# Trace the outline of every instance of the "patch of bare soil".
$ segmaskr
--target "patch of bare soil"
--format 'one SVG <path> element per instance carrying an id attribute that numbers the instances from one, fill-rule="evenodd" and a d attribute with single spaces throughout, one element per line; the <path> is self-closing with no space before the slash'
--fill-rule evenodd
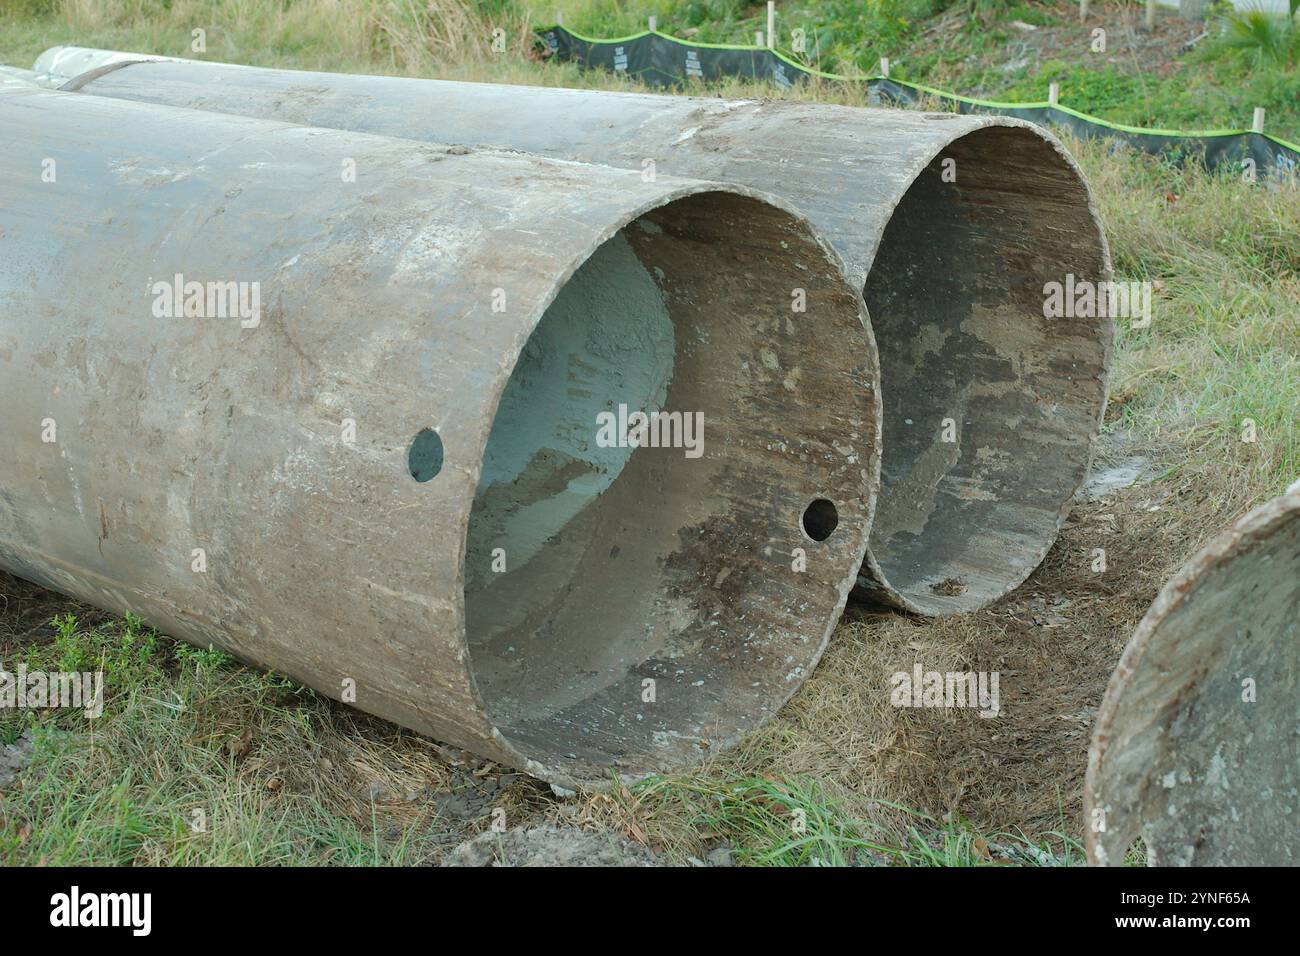
<path id="1" fill-rule="evenodd" d="M 53 638 L 55 632 L 50 623 L 54 616 L 73 612 L 88 628 L 113 619 L 113 615 L 4 572 L 0 570 L 0 665 L 29 645 L 45 643 Z"/>
<path id="2" fill-rule="evenodd" d="M 12 744 L 6 744 L 0 741 L 0 791 L 7 789 L 15 782 L 19 773 L 23 771 L 32 760 L 32 743 L 30 737 L 25 733 Z"/>
<path id="3" fill-rule="evenodd" d="M 443 861 L 441 865 L 451 867 L 528 866 L 597 867 L 650 867 L 664 864 L 648 848 L 611 833 L 597 833 L 543 826 L 527 826 L 499 832 L 487 831 L 459 845 Z"/>
<path id="4" fill-rule="evenodd" d="M 1086 21 L 1080 23 L 1076 8 L 1067 10 L 1057 6 L 1032 6 L 1047 22 L 1041 26 L 1020 21 L 997 25 L 1008 36 L 1006 42 L 986 52 L 970 53 L 961 61 L 959 72 L 965 75 L 983 69 L 996 70 L 1010 76 L 1023 69 L 1033 76 L 1046 60 L 1098 68 L 1110 66 L 1124 73 L 1169 76 L 1187 67 L 1178 58 L 1208 37 L 1205 23 L 1182 20 L 1174 10 L 1159 9 L 1154 30 L 1144 30 L 1144 6 L 1135 4 L 1121 5 L 1094 4 Z M 906 56 L 917 57 L 963 50 L 969 42 L 961 30 L 969 16 L 956 8 L 931 21 L 912 44 Z M 1096 29 L 1105 30 L 1105 52 L 1094 52 L 1092 46 Z M 953 90 L 968 95 L 987 94 L 982 90 Z"/>

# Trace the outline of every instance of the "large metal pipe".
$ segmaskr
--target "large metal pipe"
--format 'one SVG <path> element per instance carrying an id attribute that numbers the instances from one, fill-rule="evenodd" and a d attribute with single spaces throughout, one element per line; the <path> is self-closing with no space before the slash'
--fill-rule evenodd
<path id="1" fill-rule="evenodd" d="M 461 147 L 453 148 L 37 89 L 11 81 L 0 96 L 0 566 L 107 609 L 136 612 L 166 632 L 284 672 L 332 697 L 568 787 L 675 767 L 727 746 L 779 708 L 817 663 L 864 556 L 879 440 L 874 361 L 857 292 L 805 220 L 748 190 Z M 656 431 L 626 430 L 631 413 L 661 412 Z"/>
<path id="2" fill-rule="evenodd" d="M 39 86 L 44 85 L 49 86 L 48 79 L 38 75 L 35 71 L 12 67 L 0 64 L 0 84 L 12 85 L 16 82 L 22 84 Z"/>
<path id="3" fill-rule="evenodd" d="M 863 288 L 881 355 L 884 420 L 882 491 L 860 587 L 875 598 L 925 615 L 974 610 L 1015 587 L 1042 561 L 1086 472 L 1105 401 L 1113 320 L 1097 313 L 1045 318 L 1046 285 L 1093 287 L 1110 275 L 1106 244 L 1088 189 L 1058 140 L 1035 126 L 1006 118 L 861 109 L 789 102 L 728 101 L 274 70 L 57 47 L 38 58 L 36 68 L 83 92 L 417 139 L 512 147 L 552 157 L 743 184 L 787 197 L 837 248 L 853 281 Z"/>
<path id="4" fill-rule="evenodd" d="M 1085 792 L 1087 848 L 1090 863 L 1120 866 L 1137 839 L 1143 840 L 1149 865 L 1212 866 L 1261 865 L 1295 866 L 1300 859 L 1300 486 L 1299 482 L 1286 493 L 1243 516 L 1201 550 L 1166 584 L 1130 639 L 1110 682 L 1098 716 L 1089 753 Z"/>

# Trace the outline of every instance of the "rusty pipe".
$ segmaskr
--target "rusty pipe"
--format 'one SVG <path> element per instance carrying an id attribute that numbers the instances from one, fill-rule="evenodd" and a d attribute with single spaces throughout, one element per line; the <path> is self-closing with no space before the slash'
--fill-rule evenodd
<path id="1" fill-rule="evenodd" d="M 1245 514 L 1191 558 L 1161 591 L 1131 637 L 1110 680 L 1097 720 L 1089 752 L 1084 796 L 1087 854 L 1092 864 L 1122 866 L 1136 841 L 1143 841 L 1149 866 L 1295 866 L 1300 852 L 1300 666 L 1300 485 L 1299 481 L 1284 494 Z"/>
<path id="2" fill-rule="evenodd" d="M 799 216 L 749 190 L 482 150 L 439 146 L 5 84 L 0 92 L 0 409 L 0 566 L 106 609 L 135 612 L 167 633 L 283 672 L 334 698 L 561 785 L 591 784 L 673 768 L 728 746 L 777 710 L 817 663 L 866 551 L 878 436 L 875 362 L 856 289 L 844 281 L 835 255 Z"/>
<path id="3" fill-rule="evenodd" d="M 1046 555 L 1085 476 L 1105 402 L 1113 323 L 1106 315 L 1045 318 L 1046 285 L 1095 288 L 1109 277 L 1108 253 L 1092 199 L 1077 167 L 1053 135 L 1020 120 L 783 102 L 733 101 L 263 69 L 77 48 L 53 48 L 35 62 L 47 80 L 89 93 L 425 140 L 509 147 L 558 158 L 743 184 L 788 198 L 835 245 L 866 300 L 881 356 L 884 441 L 880 501 L 859 586 L 863 595 L 927 616 L 978 609 L 1021 583 Z"/>

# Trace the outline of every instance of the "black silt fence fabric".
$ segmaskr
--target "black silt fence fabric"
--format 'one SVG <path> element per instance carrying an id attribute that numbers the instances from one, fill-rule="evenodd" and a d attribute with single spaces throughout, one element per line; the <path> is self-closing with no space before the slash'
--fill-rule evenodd
<path id="1" fill-rule="evenodd" d="M 771 81 L 782 89 L 810 78 L 806 72 L 786 62 L 767 49 L 707 47 L 686 44 L 655 34 L 647 34 L 623 40 L 593 41 L 574 35 L 561 26 L 541 31 L 543 41 L 557 59 L 577 62 L 585 68 L 602 68 L 612 72 L 622 72 L 652 86 L 675 87 L 691 80 L 716 80 L 732 77 Z"/>

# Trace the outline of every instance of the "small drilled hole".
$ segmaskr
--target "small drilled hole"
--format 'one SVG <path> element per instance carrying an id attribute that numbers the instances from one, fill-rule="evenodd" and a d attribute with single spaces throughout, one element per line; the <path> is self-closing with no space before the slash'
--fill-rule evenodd
<path id="1" fill-rule="evenodd" d="M 413 440 L 408 455 L 408 467 L 411 475 L 418 482 L 427 482 L 438 474 L 443 465 L 444 455 L 442 442 L 436 431 L 427 428 L 420 431 Z"/>
<path id="2" fill-rule="evenodd" d="M 838 512 L 836 506 L 830 501 L 826 499 L 815 499 L 806 509 L 803 515 L 802 522 L 805 533 L 812 539 L 816 541 L 826 540 L 832 533 L 838 525 Z"/>

